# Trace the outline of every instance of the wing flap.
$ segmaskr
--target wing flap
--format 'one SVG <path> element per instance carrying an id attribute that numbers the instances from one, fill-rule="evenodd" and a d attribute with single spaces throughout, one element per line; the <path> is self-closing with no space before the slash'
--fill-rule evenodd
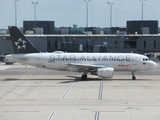
<path id="1" fill-rule="evenodd" d="M 79 70 L 80 71 L 86 71 L 84 70 L 88 71 L 92 71 L 99 68 L 104 68 L 107 66 L 101 65 L 87 64 L 73 63 L 68 63 L 68 65 L 67 63 L 68 67 L 73 67 Z"/>

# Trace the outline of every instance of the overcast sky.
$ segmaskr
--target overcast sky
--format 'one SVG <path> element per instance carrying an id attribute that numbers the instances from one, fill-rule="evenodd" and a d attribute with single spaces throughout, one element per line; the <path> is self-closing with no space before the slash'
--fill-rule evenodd
<path id="1" fill-rule="evenodd" d="M 55 26 L 58 27 L 62 27 L 62 26 L 66 27 L 73 26 L 73 24 L 77 24 L 79 28 L 80 27 L 85 27 L 86 25 L 86 1 L 82 0 L 21 0 L 17 2 L 17 26 L 22 28 L 23 24 L 23 20 L 34 20 L 34 8 L 33 4 L 31 4 L 32 1 L 34 2 L 38 2 L 37 6 L 36 7 L 37 13 L 36 11 L 37 20 L 44 20 L 55 21 Z M 89 20 L 88 26 L 91 27 L 91 26 L 98 27 L 109 27 L 110 25 L 110 7 L 108 3 L 106 2 L 110 2 L 114 3 L 113 6 L 112 10 L 113 10 L 112 14 L 113 16 L 112 21 L 112 25 L 113 27 L 120 26 L 126 26 L 126 21 L 129 20 L 141 20 L 141 2 L 138 0 L 91 0 L 88 6 L 89 6 L 88 10 L 89 14 Z M 15 2 L 12 0 L 0 0 L 0 28 L 7 28 L 8 25 L 15 25 Z M 160 0 L 148 0 L 144 2 L 144 20 L 160 20 Z"/>

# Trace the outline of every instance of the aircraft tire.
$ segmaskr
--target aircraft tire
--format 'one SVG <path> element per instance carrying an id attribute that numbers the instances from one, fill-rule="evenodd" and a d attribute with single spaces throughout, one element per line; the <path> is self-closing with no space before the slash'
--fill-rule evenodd
<path id="1" fill-rule="evenodd" d="M 132 80 L 136 80 L 136 77 L 134 76 L 132 76 Z"/>
<path id="2" fill-rule="evenodd" d="M 87 74 L 83 74 L 81 77 L 81 80 L 86 80 L 87 78 Z"/>

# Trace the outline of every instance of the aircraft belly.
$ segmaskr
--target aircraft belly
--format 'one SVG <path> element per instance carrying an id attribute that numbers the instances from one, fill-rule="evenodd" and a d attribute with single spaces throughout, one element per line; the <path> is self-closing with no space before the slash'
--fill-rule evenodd
<path id="1" fill-rule="evenodd" d="M 30 56 L 28 61 L 26 61 L 26 64 L 34 66 L 37 66 L 37 59 L 35 58 L 30 58 Z"/>
<path id="2" fill-rule="evenodd" d="M 43 67 L 43 56 L 40 52 L 40 54 L 38 54 L 37 59 L 37 66 L 39 67 Z"/>
<path id="3" fill-rule="evenodd" d="M 61 62 L 60 70 L 67 70 L 65 69 L 69 66 L 66 64 L 62 64 Z"/>
<path id="4" fill-rule="evenodd" d="M 60 63 L 58 62 L 54 62 L 56 63 L 45 63 L 42 65 L 46 68 L 54 70 L 60 70 Z"/>

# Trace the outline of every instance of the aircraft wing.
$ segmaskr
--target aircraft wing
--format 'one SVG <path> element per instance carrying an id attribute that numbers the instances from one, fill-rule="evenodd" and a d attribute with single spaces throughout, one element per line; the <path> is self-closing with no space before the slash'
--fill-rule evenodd
<path id="1" fill-rule="evenodd" d="M 79 71 L 94 71 L 99 68 L 104 68 L 107 66 L 101 65 L 87 64 L 73 63 L 69 63 L 67 64 L 69 68 L 73 68 Z"/>

